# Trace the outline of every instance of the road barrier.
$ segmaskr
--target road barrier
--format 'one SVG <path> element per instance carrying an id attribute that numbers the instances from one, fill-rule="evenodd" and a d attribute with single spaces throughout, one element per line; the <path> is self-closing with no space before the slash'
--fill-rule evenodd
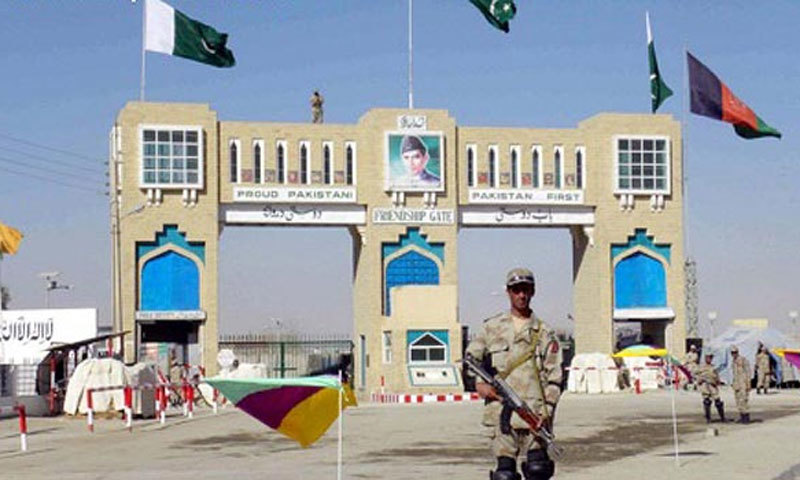
<path id="1" fill-rule="evenodd" d="M 199 384 L 194 382 L 184 382 L 182 383 L 170 383 L 144 384 L 136 386 L 122 385 L 106 386 L 86 389 L 87 413 L 87 427 L 90 432 L 94 433 L 94 407 L 93 394 L 100 392 L 123 390 L 124 398 L 124 419 L 128 430 L 132 432 L 133 401 L 133 390 L 155 390 L 155 403 L 156 417 L 160 424 L 165 424 L 166 420 L 167 401 L 168 397 L 167 388 L 175 389 L 180 388 L 182 393 L 181 401 L 184 417 L 193 418 L 195 394 L 195 387 Z M 218 414 L 217 402 L 219 395 L 217 389 L 213 389 L 212 409 L 214 414 Z"/>
<path id="2" fill-rule="evenodd" d="M 20 447 L 21 452 L 27 451 L 27 420 L 25 407 L 22 403 L 12 406 L 0 407 L 0 414 L 3 414 L 17 412 L 19 419 Z"/>

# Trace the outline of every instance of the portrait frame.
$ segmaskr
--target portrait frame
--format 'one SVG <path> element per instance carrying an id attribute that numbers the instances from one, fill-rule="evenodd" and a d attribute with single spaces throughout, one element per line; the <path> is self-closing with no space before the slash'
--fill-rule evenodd
<path id="1" fill-rule="evenodd" d="M 402 131 L 385 131 L 384 152 L 384 190 L 388 192 L 443 192 L 445 188 L 445 139 L 442 131 L 404 130 Z M 429 158 L 424 170 L 425 179 L 411 178 L 400 153 L 402 140 L 406 136 L 417 136 L 426 147 Z M 436 181 L 431 179 L 436 177 Z"/>

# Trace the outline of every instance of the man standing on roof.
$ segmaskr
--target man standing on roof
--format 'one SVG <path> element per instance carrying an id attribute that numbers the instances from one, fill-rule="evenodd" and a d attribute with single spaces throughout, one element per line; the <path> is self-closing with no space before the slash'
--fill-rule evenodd
<path id="1" fill-rule="evenodd" d="M 507 273 L 506 287 L 511 309 L 486 320 L 478 334 L 469 344 L 466 354 L 490 367 L 490 373 L 502 376 L 527 404 L 551 426 L 562 386 L 561 348 L 552 330 L 536 316 L 530 307 L 531 300 L 535 293 L 534 273 L 524 268 L 516 268 Z M 504 408 L 492 386 L 476 378 L 476 391 L 486 401 L 482 425 L 492 428 L 490 435 L 492 452 L 497 461 L 497 469 L 490 473 L 490 480 L 521 480 L 517 471 L 517 458 L 522 457 L 522 472 L 526 480 L 546 480 L 552 477 L 555 467 L 544 446 L 532 433 L 529 426 L 515 413 Z"/>
<path id="2" fill-rule="evenodd" d="M 761 394 L 762 387 L 765 395 L 768 393 L 768 389 L 771 376 L 771 369 L 769 353 L 764 345 L 760 343 L 755 360 L 755 364 L 757 375 L 757 394 Z"/>
<path id="3" fill-rule="evenodd" d="M 750 423 L 750 419 L 748 401 L 748 397 L 751 386 L 751 380 L 752 374 L 748 360 L 739 354 L 738 346 L 733 345 L 730 350 L 732 356 L 733 380 L 732 385 L 734 392 L 736 403 L 740 416 L 738 423 L 746 424 Z"/>
<path id="4" fill-rule="evenodd" d="M 695 369 L 695 381 L 703 398 L 704 415 L 707 423 L 711 423 L 711 405 L 713 400 L 721 421 L 725 423 L 724 405 L 720 398 L 719 391 L 719 386 L 721 381 L 718 373 L 712 364 L 713 354 L 707 353 L 705 356 L 705 363 Z"/>

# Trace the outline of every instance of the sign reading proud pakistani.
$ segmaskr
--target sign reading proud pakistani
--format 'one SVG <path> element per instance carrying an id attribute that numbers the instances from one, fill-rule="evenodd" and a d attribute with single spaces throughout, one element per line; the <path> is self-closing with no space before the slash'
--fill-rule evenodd
<path id="1" fill-rule="evenodd" d="M 573 191 L 508 189 L 470 189 L 468 198 L 469 204 L 495 204 L 522 205 L 547 204 L 570 205 L 582 205 L 584 201 L 583 191 L 577 190 Z"/>
<path id="2" fill-rule="evenodd" d="M 278 188 L 256 187 L 233 187 L 233 201 L 248 203 L 280 202 L 291 203 L 356 203 L 356 191 L 355 187 L 339 188 Z"/>

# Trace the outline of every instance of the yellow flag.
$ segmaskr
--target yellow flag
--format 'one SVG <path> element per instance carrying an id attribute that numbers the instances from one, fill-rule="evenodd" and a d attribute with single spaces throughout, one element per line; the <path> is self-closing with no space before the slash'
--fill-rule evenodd
<path id="1" fill-rule="evenodd" d="M 21 232 L 0 222 L 0 254 L 4 253 L 7 254 L 15 254 L 23 236 Z"/>

